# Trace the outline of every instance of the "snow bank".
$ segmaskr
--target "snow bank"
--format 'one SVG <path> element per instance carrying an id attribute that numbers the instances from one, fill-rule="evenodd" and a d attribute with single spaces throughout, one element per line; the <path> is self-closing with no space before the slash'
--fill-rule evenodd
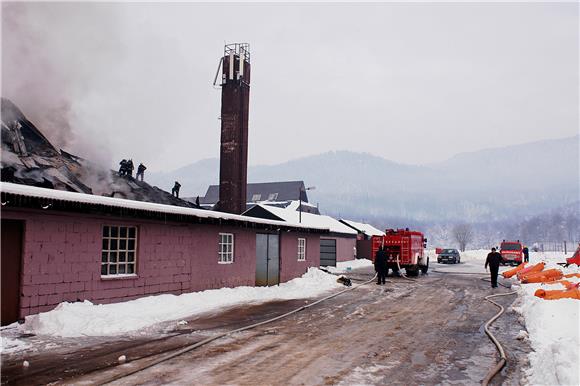
<path id="1" fill-rule="evenodd" d="M 24 350 L 30 348 L 29 344 L 17 339 L 11 338 L 4 336 L 0 336 L 0 353 L 5 354 Z"/>
<path id="2" fill-rule="evenodd" d="M 337 262 L 337 267 L 327 267 L 328 271 L 334 273 L 344 273 L 350 271 L 354 269 L 366 267 L 373 266 L 373 261 L 366 259 L 358 259 L 349 261 Z"/>
<path id="3" fill-rule="evenodd" d="M 528 381 L 533 385 L 580 385 L 580 301 L 573 299 L 544 300 L 533 295 L 538 288 L 551 289 L 565 289 L 561 284 L 547 285 L 538 283 L 536 284 L 522 284 L 519 290 L 520 306 L 513 309 L 523 315 L 528 333 L 531 346 L 534 351 L 529 354 L 530 366 L 528 373 Z M 554 253 L 537 253 L 530 256 L 531 262 L 546 261 L 546 269 L 559 268 L 565 273 L 579 273 L 580 269 L 575 264 L 567 268 L 562 268 L 555 263 L 563 260 L 562 254 Z M 569 282 L 579 282 L 580 278 L 568 278 Z"/>
<path id="4" fill-rule="evenodd" d="M 159 323 L 189 317 L 198 314 L 238 304 L 313 297 L 342 285 L 336 282 L 336 276 L 325 273 L 316 268 L 310 268 L 303 276 L 273 287 L 242 287 L 217 289 L 179 295 L 157 295 L 120 303 L 101 305 L 95 305 L 88 301 L 73 303 L 63 302 L 51 311 L 27 317 L 20 329 L 28 333 L 66 337 L 119 335 L 144 329 Z"/>

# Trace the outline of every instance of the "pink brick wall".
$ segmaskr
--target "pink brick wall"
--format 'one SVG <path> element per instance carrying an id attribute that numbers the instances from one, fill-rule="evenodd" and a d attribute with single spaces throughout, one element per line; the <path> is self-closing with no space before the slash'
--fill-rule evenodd
<path id="1" fill-rule="evenodd" d="M 255 249 L 255 231 L 243 228 L 193 224 L 166 224 L 149 221 L 116 220 L 102 217 L 56 214 L 24 210 L 3 210 L 1 215 L 5 218 L 25 220 L 21 304 L 21 317 L 49 310 L 63 301 L 89 300 L 96 303 L 111 303 L 157 293 L 172 293 L 176 294 L 226 286 L 254 285 L 256 264 Z M 103 225 L 129 225 L 138 227 L 137 277 L 119 279 L 101 278 L 100 272 L 101 250 L 101 234 Z M 319 266 L 319 236 L 307 235 L 307 262 L 297 262 L 297 233 L 284 233 L 281 245 L 281 277 L 283 282 L 301 274 L 310 266 Z M 218 232 L 227 232 L 235 234 L 234 264 L 218 264 Z"/>
<path id="2" fill-rule="evenodd" d="M 320 266 L 320 237 L 306 234 L 288 233 L 282 233 L 281 237 L 280 260 L 280 282 L 285 282 L 300 276 L 306 272 L 309 267 L 316 267 Z M 298 238 L 306 238 L 306 257 L 305 261 L 298 261 Z"/>

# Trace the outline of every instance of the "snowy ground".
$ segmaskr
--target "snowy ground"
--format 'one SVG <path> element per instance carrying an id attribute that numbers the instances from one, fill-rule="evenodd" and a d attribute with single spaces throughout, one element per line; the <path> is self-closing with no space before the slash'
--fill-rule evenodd
<path id="1" fill-rule="evenodd" d="M 304 276 L 274 287 L 242 287 L 211 290 L 177 296 L 171 295 L 152 296 L 122 303 L 103 305 L 94 305 L 89 302 L 79 303 L 63 303 L 52 311 L 28 317 L 23 325 L 14 324 L 1 329 L 1 352 L 5 354 L 35 349 L 17 336 L 28 333 L 59 338 L 95 336 L 106 336 L 126 334 L 139 335 L 157 332 L 164 322 L 178 323 L 184 318 L 241 304 L 252 304 L 270 301 L 316 297 L 327 291 L 343 287 L 336 282 L 336 276 L 327 274 L 317 269 L 310 269 Z M 519 298 L 512 309 L 524 318 L 530 344 L 534 351 L 529 356 L 528 382 L 533 385 L 580 385 L 579 371 L 580 367 L 580 300 L 565 299 L 549 301 L 534 297 L 534 292 L 542 284 L 529 284 L 521 285 L 513 278 L 514 288 L 518 289 Z M 484 263 L 488 250 L 476 250 L 461 253 L 461 264 L 438 264 L 434 253 L 430 251 L 432 269 L 442 272 L 468 272 L 485 274 Z M 544 253 L 531 253 L 531 263 L 546 261 L 546 269 L 560 267 L 555 263 L 565 261 L 563 254 L 554 252 Z M 338 267 L 328 269 L 334 273 L 347 273 L 358 268 L 371 266 L 372 262 L 368 260 L 355 260 L 338 263 Z M 576 265 L 563 269 L 566 274 L 580 272 Z M 550 289 L 564 288 L 560 285 L 544 286 Z M 579 278 L 570 278 L 571 282 L 580 282 Z M 512 268 L 503 266 L 499 272 Z"/>
<path id="2" fill-rule="evenodd" d="M 580 301 L 572 299 L 544 300 L 534 296 L 535 291 L 539 288 L 552 289 L 564 289 L 563 285 L 520 284 L 515 277 L 511 279 L 514 288 L 518 290 L 518 300 L 512 310 L 523 316 L 531 346 L 534 351 L 529 354 L 530 368 L 528 372 L 528 382 L 532 385 L 580 385 Z M 480 272 L 485 274 L 484 265 L 488 250 L 474 250 L 461 253 L 461 264 L 434 264 L 436 270 L 447 272 Z M 564 262 L 566 257 L 570 257 L 572 252 L 565 256 L 562 252 L 530 252 L 530 263 L 534 264 L 542 261 L 546 263 L 545 269 L 557 268 L 566 273 L 580 273 L 578 266 L 574 265 L 567 268 L 563 268 L 555 263 Z M 501 267 L 499 273 L 508 270 L 513 267 Z M 569 278 L 569 282 L 579 282 L 580 278 Z"/>
<path id="3" fill-rule="evenodd" d="M 528 377 L 530 384 L 537 385 L 580 385 L 580 300 L 570 299 L 544 300 L 534 296 L 534 292 L 539 288 L 552 289 L 564 289 L 563 285 L 546 285 L 531 283 L 533 284 L 523 284 L 519 289 L 519 301 L 514 310 L 524 317 L 531 345 L 534 350 L 529 356 L 530 366 Z M 542 261 L 546 262 L 546 269 L 561 268 L 564 273 L 580 273 L 579 267 L 575 265 L 563 269 L 555 263 L 565 261 L 562 253 L 552 252 L 548 253 L 531 253 L 530 262 L 534 263 Z M 565 279 L 572 282 L 580 282 L 580 278 Z M 513 283 L 517 283 L 517 279 L 512 278 Z"/>
<path id="4" fill-rule="evenodd" d="M 274 287 L 242 287 L 217 289 L 179 295 L 162 295 L 146 297 L 126 302 L 102 305 L 95 305 L 88 301 L 73 303 L 64 302 L 51 311 L 26 317 L 25 323 L 21 325 L 15 323 L 2 329 L 2 353 L 14 352 L 28 348 L 25 342 L 17 340 L 18 333 L 64 337 L 106 336 L 126 334 L 147 334 L 149 329 L 168 321 L 179 321 L 180 319 L 241 304 L 259 303 L 275 300 L 284 300 L 315 297 L 327 291 L 343 286 L 336 282 L 336 276 L 325 273 L 315 268 L 311 268 L 301 277 Z"/>

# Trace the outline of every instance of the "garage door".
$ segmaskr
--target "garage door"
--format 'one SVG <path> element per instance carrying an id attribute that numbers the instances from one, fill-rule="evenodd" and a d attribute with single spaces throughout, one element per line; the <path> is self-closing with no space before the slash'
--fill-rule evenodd
<path id="1" fill-rule="evenodd" d="M 320 266 L 336 266 L 336 239 L 320 239 Z"/>
<path id="2" fill-rule="evenodd" d="M 256 286 L 270 286 L 279 284 L 279 236 L 271 234 L 256 234 Z"/>

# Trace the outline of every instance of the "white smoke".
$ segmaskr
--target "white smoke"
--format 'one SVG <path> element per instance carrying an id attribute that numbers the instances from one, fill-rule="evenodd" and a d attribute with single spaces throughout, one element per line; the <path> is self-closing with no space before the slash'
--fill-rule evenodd
<path id="1" fill-rule="evenodd" d="M 104 95 L 99 94 L 99 87 L 108 75 L 108 67 L 114 65 L 115 59 L 122 58 L 123 48 L 116 17 L 100 4 L 59 3 L 2 3 L 2 96 L 12 100 L 55 146 L 72 152 L 106 167 L 112 165 L 107 136 L 100 135 L 104 127 L 115 123 L 103 110 L 110 103 Z M 94 23 L 99 19 L 103 23 Z M 118 39 L 111 38 L 118 35 Z"/>

